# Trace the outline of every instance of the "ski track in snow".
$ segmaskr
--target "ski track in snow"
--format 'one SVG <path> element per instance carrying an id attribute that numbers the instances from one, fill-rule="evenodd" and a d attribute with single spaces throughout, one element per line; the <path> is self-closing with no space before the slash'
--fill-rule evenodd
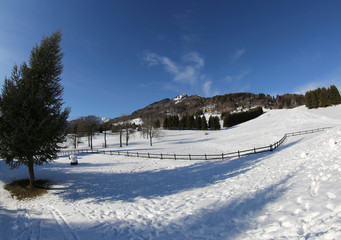
<path id="1" fill-rule="evenodd" d="M 142 151 L 196 153 L 206 153 L 262 146 L 278 140 L 284 133 L 328 126 L 338 126 L 324 132 L 289 138 L 282 147 L 273 152 L 254 155 L 228 161 L 181 161 L 132 158 L 121 156 L 95 155 L 85 154 L 79 156 L 79 166 L 70 167 L 68 157 L 62 157 L 52 164 L 36 167 L 37 178 L 51 179 L 53 186 L 49 193 L 37 199 L 20 201 L 11 198 L 5 189 L 0 188 L 0 239 L 79 239 L 289 239 L 341 239 L 341 126 L 341 106 L 328 108 L 309 111 L 302 107 L 290 110 L 277 110 L 269 111 L 256 119 L 227 130 L 209 132 L 206 136 L 204 131 L 167 131 L 164 137 L 155 141 L 153 148 L 147 147 L 148 141 L 136 136 L 125 149 Z M 23 167 L 10 172 L 4 162 L 0 162 L 0 185 L 27 176 L 27 170 Z M 102 138 L 97 136 L 94 144 L 100 146 Z"/>
<path id="2" fill-rule="evenodd" d="M 49 206 L 50 211 L 58 226 L 61 230 L 63 234 L 64 239 L 67 240 L 77 240 L 77 238 L 73 232 L 69 225 L 63 216 L 57 209 L 52 206 Z"/>

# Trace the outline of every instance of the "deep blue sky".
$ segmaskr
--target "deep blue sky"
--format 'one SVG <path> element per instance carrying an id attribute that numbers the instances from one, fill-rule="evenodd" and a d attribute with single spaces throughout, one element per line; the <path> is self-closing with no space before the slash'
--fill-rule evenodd
<path id="1" fill-rule="evenodd" d="M 244 0 L 228 1 L 194 1 L 138 0 L 96 1 L 0 0 L 0 82 L 2 87 L 5 76 L 9 77 L 14 65 L 27 61 L 32 47 L 44 37 L 61 28 L 63 33 L 64 71 L 62 77 L 65 105 L 73 108 L 69 119 L 92 114 L 111 118 L 130 113 L 151 103 L 166 98 L 173 98 L 181 93 L 199 94 L 205 97 L 240 91 L 266 94 L 303 93 L 307 90 L 335 84 L 341 91 L 341 1 L 304 1 L 288 0 L 278 1 Z"/>

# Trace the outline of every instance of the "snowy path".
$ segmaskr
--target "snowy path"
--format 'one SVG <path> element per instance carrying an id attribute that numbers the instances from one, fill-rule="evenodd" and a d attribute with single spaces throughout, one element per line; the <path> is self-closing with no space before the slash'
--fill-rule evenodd
<path id="1" fill-rule="evenodd" d="M 341 239 L 341 148 L 341 127 L 336 127 L 328 131 L 304 136 L 289 138 L 282 147 L 275 151 L 228 161 L 215 161 L 209 162 L 158 160 L 105 155 L 80 155 L 78 167 L 70 166 L 68 158 L 61 158 L 53 164 L 37 167 L 36 174 L 39 178 L 50 179 L 53 183 L 53 188 L 48 194 L 35 200 L 21 201 L 13 200 L 4 189 L 0 187 L 0 239 L 240 239 Z M 301 130 L 296 128 L 297 119 L 284 126 L 278 125 L 272 127 L 278 131 L 269 131 L 266 120 L 270 118 L 279 119 L 281 111 L 274 111 L 262 121 L 249 122 L 234 129 L 216 132 L 207 143 L 213 149 L 215 143 L 218 149 L 222 146 L 218 144 L 221 138 L 243 140 L 245 136 L 256 136 L 249 142 L 265 141 L 251 130 L 264 128 L 263 133 L 274 133 L 268 138 L 276 138 L 282 128 L 284 132 Z M 328 125 L 324 118 L 314 112 L 309 115 L 299 109 L 282 111 L 282 118 L 293 115 L 295 111 L 302 111 L 300 122 L 305 121 L 313 128 Z M 0 185 L 27 175 L 25 167 L 8 172 L 4 162 L 0 162 Z M 203 146 L 185 146 L 182 142 L 183 151 L 192 150 Z M 178 139 L 191 137 L 184 131 L 185 136 L 178 135 Z M 240 135 L 230 133 L 236 133 L 239 128 Z M 142 144 L 134 147 L 143 148 Z M 334 119 L 339 117 L 337 112 Z"/>

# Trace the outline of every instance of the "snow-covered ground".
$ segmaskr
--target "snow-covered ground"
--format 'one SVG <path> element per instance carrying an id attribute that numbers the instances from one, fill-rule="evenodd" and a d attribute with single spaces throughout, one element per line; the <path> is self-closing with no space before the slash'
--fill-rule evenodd
<path id="1" fill-rule="evenodd" d="M 256 119 L 232 128 L 218 131 L 165 131 L 163 138 L 155 139 L 152 147 L 148 146 L 149 141 L 137 135 L 130 139 L 129 146 L 124 146 L 123 150 L 169 153 L 199 154 L 227 152 L 266 145 L 279 140 L 285 133 L 329 126 L 334 127 L 324 132 L 289 138 L 282 147 L 273 152 L 254 155 L 228 161 L 182 161 L 135 158 L 95 154 L 79 155 L 79 166 L 70 166 L 68 157 L 62 157 L 52 164 L 36 167 L 36 177 L 52 181 L 53 185 L 48 194 L 33 200 L 19 201 L 12 199 L 2 186 L 16 179 L 27 178 L 29 171 L 24 167 L 10 171 L 3 161 L 0 162 L 0 239 L 258 239 L 341 239 L 341 120 L 341 106 L 315 110 L 308 110 L 304 107 L 288 110 L 271 110 Z M 117 134 L 108 138 L 109 148 L 119 150 Z M 103 136 L 96 136 L 95 145 L 102 146 Z M 80 147 L 87 147 L 84 139 Z"/>

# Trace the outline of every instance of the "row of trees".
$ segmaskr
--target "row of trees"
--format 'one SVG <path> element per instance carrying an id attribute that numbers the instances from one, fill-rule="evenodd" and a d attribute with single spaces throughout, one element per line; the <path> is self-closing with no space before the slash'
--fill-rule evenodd
<path id="1" fill-rule="evenodd" d="M 258 108 L 251 109 L 245 112 L 233 113 L 227 112 L 223 112 L 221 118 L 222 116 L 223 122 L 223 126 L 226 127 L 231 127 L 238 124 L 248 121 L 257 117 L 264 113 L 262 107 L 256 107 Z"/>
<path id="2" fill-rule="evenodd" d="M 219 116 L 210 116 L 208 123 L 205 116 L 201 116 L 197 115 L 198 116 L 190 115 L 186 115 L 181 118 L 177 115 L 173 115 L 165 118 L 164 119 L 163 124 L 163 128 L 173 130 L 177 129 L 184 130 L 192 129 L 203 130 L 211 129 L 213 130 L 217 130 L 221 128 Z"/>
<path id="3" fill-rule="evenodd" d="M 325 87 L 310 91 L 306 92 L 305 97 L 305 105 L 310 109 L 312 108 L 325 107 L 333 105 L 340 104 L 341 102 L 341 97 L 339 92 L 336 86 L 335 85 L 331 85 L 327 90 Z"/>
<path id="4" fill-rule="evenodd" d="M 161 132 L 159 130 L 159 123 L 155 122 L 148 122 L 141 125 L 137 125 L 128 121 L 112 125 L 107 123 L 100 124 L 96 121 L 90 120 L 86 121 L 80 120 L 82 121 L 74 121 L 70 123 L 66 129 L 65 134 L 71 136 L 72 136 L 72 143 L 75 149 L 76 148 L 79 140 L 78 139 L 82 137 L 88 137 L 88 147 L 93 148 L 93 138 L 96 133 L 103 133 L 104 138 L 104 142 L 103 147 L 106 148 L 107 146 L 107 136 L 108 132 L 119 133 L 119 146 L 123 148 L 123 141 L 127 147 L 129 144 L 130 137 L 137 132 L 140 132 L 142 136 L 150 140 L 151 147 L 153 138 L 161 136 Z"/>

